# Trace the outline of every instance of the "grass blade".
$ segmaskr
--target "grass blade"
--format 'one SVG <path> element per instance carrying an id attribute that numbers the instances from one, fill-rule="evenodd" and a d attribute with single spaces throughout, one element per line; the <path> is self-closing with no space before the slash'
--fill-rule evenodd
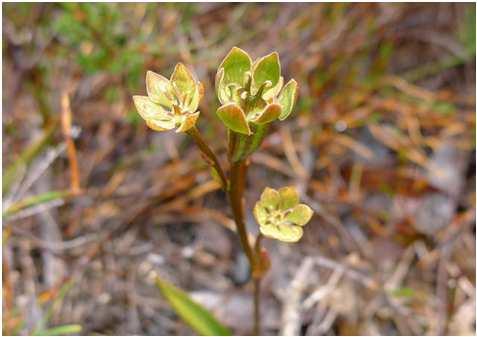
<path id="1" fill-rule="evenodd" d="M 184 292 L 171 284 L 159 278 L 156 279 L 156 284 L 165 298 L 166 298 L 177 314 L 179 316 L 193 329 L 198 333 L 206 336 L 231 335 L 230 330 L 218 322 L 210 312 L 194 301 Z"/>
<path id="2" fill-rule="evenodd" d="M 64 325 L 51 328 L 42 330 L 35 333 L 33 334 L 36 336 L 52 336 L 69 335 L 76 334 L 80 333 L 82 329 L 81 325 L 73 324 L 69 324 L 71 325 Z"/>

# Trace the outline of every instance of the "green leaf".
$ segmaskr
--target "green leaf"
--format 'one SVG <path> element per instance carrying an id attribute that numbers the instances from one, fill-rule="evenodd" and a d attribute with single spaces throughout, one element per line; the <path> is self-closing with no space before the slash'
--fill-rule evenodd
<path id="1" fill-rule="evenodd" d="M 227 55 L 222 62 L 219 67 L 219 72 L 222 67 L 224 70 L 224 75 L 223 82 L 225 85 L 231 83 L 236 83 L 242 86 L 244 85 L 245 72 L 250 71 L 252 63 L 250 56 L 243 50 L 237 47 L 233 47 Z"/>
<path id="2" fill-rule="evenodd" d="M 278 53 L 274 52 L 269 54 L 256 61 L 253 67 L 253 81 L 255 89 L 258 90 L 266 81 L 270 81 L 273 88 L 279 82 L 281 70 L 279 58 Z"/>
<path id="3" fill-rule="evenodd" d="M 2 217 L 7 217 L 19 212 L 20 211 L 27 208 L 36 206 L 41 204 L 60 199 L 67 198 L 71 194 L 70 191 L 64 190 L 58 191 L 49 191 L 41 194 L 28 197 L 14 203 L 7 209 L 2 213 Z"/>
<path id="4" fill-rule="evenodd" d="M 297 82 L 292 78 L 285 86 L 282 90 L 278 98 L 278 102 L 282 107 L 282 111 L 279 117 L 280 121 L 286 119 L 291 113 L 297 98 Z"/>
<path id="5" fill-rule="evenodd" d="M 233 131 L 243 134 L 250 135 L 251 132 L 244 113 L 242 109 L 238 105 L 234 103 L 230 103 L 222 106 L 217 110 L 217 115 L 227 127 Z"/>
<path id="6" fill-rule="evenodd" d="M 412 298 L 415 294 L 415 293 L 414 289 L 407 287 L 403 287 L 401 288 L 397 288 L 392 290 L 391 294 L 396 297 L 407 298 Z"/>
<path id="7" fill-rule="evenodd" d="M 71 335 L 76 335 L 81 332 L 82 328 L 81 325 L 73 324 L 69 324 L 71 325 L 64 325 L 46 329 L 41 330 L 34 333 L 33 335 L 38 336 L 50 336 Z"/>
<path id="8" fill-rule="evenodd" d="M 220 336 L 231 335 L 230 330 L 218 322 L 211 313 L 189 297 L 186 293 L 169 283 L 157 277 L 156 283 L 162 294 L 180 317 L 194 330 L 201 335 L 210 336 Z"/>
<path id="9" fill-rule="evenodd" d="M 8 193 L 10 188 L 15 181 L 21 174 L 22 170 L 31 163 L 36 156 L 43 151 L 46 146 L 50 143 L 57 128 L 58 122 L 56 121 L 49 125 L 40 138 L 36 140 L 30 145 L 22 151 L 16 160 L 6 168 L 4 167 L 2 178 L 2 192 L 4 196 Z"/>

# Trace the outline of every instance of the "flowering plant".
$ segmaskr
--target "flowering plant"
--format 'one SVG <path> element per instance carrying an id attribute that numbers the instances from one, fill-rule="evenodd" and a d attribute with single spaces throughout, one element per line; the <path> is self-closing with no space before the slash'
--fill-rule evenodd
<path id="1" fill-rule="evenodd" d="M 255 289 L 254 321 L 256 334 L 260 333 L 260 316 L 259 312 L 260 290 L 260 281 L 270 267 L 270 260 L 265 249 L 261 245 L 262 239 L 266 237 L 289 243 L 296 242 L 303 236 L 303 226 L 310 221 L 313 211 L 307 205 L 299 203 L 299 195 L 294 187 L 285 187 L 277 190 L 267 187 L 263 192 L 253 211 L 256 220 L 259 225 L 260 234 L 256 237 L 253 248 L 250 243 L 244 215 L 243 199 L 246 172 L 248 164 L 247 157 L 257 150 L 266 134 L 269 124 L 277 120 L 283 121 L 291 114 L 297 98 L 297 83 L 293 78 L 284 85 L 278 53 L 274 52 L 253 61 L 245 51 L 234 47 L 222 61 L 216 75 L 215 87 L 217 96 L 221 104 L 216 113 L 228 130 L 228 155 L 230 170 L 226 176 L 219 159 L 201 135 L 195 124 L 200 114 L 198 110 L 199 103 L 204 94 L 204 87 L 190 70 L 181 63 L 177 64 L 169 80 L 160 75 L 148 70 L 146 77 L 147 96 L 133 96 L 134 102 L 139 113 L 149 127 L 156 131 L 176 130 L 176 132 L 184 132 L 191 136 L 220 181 L 222 187 L 228 196 L 241 245 L 249 261 Z"/>

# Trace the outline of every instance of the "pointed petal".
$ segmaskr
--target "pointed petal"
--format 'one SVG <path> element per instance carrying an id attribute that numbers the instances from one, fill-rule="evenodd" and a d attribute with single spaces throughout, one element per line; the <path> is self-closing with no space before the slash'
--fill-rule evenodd
<path id="1" fill-rule="evenodd" d="M 152 118 L 159 116 L 163 116 L 167 115 L 164 109 L 160 106 L 151 101 L 148 96 L 141 96 L 137 95 L 132 97 L 137 110 L 141 117 L 146 120 Z"/>
<path id="2" fill-rule="evenodd" d="M 274 52 L 261 58 L 254 63 L 253 68 L 253 85 L 256 91 L 267 81 L 270 81 L 272 84 L 272 89 L 278 83 L 280 78 L 281 68 L 278 53 Z"/>
<path id="3" fill-rule="evenodd" d="M 172 85 L 176 90 L 176 93 L 180 94 L 181 98 L 188 97 L 192 97 L 196 88 L 196 83 L 195 78 L 192 72 L 182 63 L 178 63 L 175 68 L 172 75 L 170 81 Z"/>
<path id="4" fill-rule="evenodd" d="M 268 214 L 262 202 L 257 202 L 254 207 L 253 212 L 254 216 L 256 220 L 259 225 L 265 225 L 267 218 L 267 214 Z"/>
<path id="5" fill-rule="evenodd" d="M 244 134 L 249 135 L 251 134 L 251 132 L 244 113 L 242 109 L 237 104 L 233 103 L 229 103 L 220 107 L 217 111 L 218 116 L 226 126 L 233 131 Z"/>
<path id="6" fill-rule="evenodd" d="M 297 98 L 297 82 L 292 78 L 285 86 L 282 90 L 278 98 L 278 101 L 282 107 L 282 112 L 279 118 L 281 120 L 286 119 L 291 113 Z"/>
<path id="7" fill-rule="evenodd" d="M 201 96 L 201 90 L 203 90 L 203 86 L 199 85 L 197 85 L 194 93 L 187 107 L 187 110 L 192 113 L 193 112 L 195 112 L 198 108 L 200 102 Z M 203 96 L 203 91 L 202 94 Z"/>
<path id="8" fill-rule="evenodd" d="M 274 103 L 266 106 L 262 113 L 257 116 L 253 119 L 251 121 L 258 124 L 265 124 L 273 121 L 277 119 L 279 116 L 282 110 L 281 111 L 281 106 L 278 104 Z"/>
<path id="9" fill-rule="evenodd" d="M 261 202 L 264 207 L 270 207 L 275 209 L 278 207 L 280 200 L 280 195 L 278 191 L 274 189 L 267 187 L 266 187 L 262 193 L 260 199 Z"/>
<path id="10" fill-rule="evenodd" d="M 300 204 L 296 206 L 295 206 L 290 213 L 286 216 L 286 220 L 300 226 L 303 226 L 309 222 L 313 214 L 313 213 L 312 209 L 308 206 L 304 204 Z"/>
<path id="11" fill-rule="evenodd" d="M 252 61 L 250 57 L 246 52 L 241 49 L 237 47 L 233 47 L 223 60 L 218 69 L 224 68 L 224 85 L 231 83 L 236 83 L 242 86 L 244 85 L 245 73 L 251 69 Z"/>
<path id="12" fill-rule="evenodd" d="M 278 191 L 280 195 L 280 209 L 285 210 L 295 207 L 299 202 L 299 198 L 298 193 L 294 187 L 288 186 L 290 187 L 284 187 L 279 189 Z"/>
<path id="13" fill-rule="evenodd" d="M 291 225 L 292 226 L 284 225 L 266 225 L 259 227 L 261 233 L 266 236 L 283 242 L 290 242 L 288 243 L 296 242 L 302 237 L 303 231 L 302 227 Z"/>
<path id="14" fill-rule="evenodd" d="M 170 83 L 168 79 L 167 79 L 161 75 L 151 71 L 147 71 L 146 78 L 146 87 L 149 98 L 155 103 L 159 104 L 166 107 L 171 108 L 172 102 L 168 97 L 170 97 L 171 93 Z"/>
<path id="15" fill-rule="evenodd" d="M 176 133 L 183 132 L 185 132 L 191 128 L 195 125 L 200 113 L 199 111 L 195 112 L 197 113 L 187 114 L 179 127 L 177 128 Z"/>
<path id="16" fill-rule="evenodd" d="M 175 127 L 175 123 L 173 119 L 172 118 L 169 120 L 150 119 L 146 120 L 146 122 L 147 126 L 156 131 L 164 131 L 173 129 Z"/>

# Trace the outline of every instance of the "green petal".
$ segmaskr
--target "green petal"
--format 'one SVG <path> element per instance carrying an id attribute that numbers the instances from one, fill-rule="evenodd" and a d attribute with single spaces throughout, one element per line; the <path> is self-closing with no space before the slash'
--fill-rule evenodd
<path id="1" fill-rule="evenodd" d="M 260 199 L 261 202 L 264 207 L 270 207 L 276 209 L 279 205 L 280 200 L 280 196 L 279 192 L 274 189 L 267 187 L 266 187 L 262 193 Z"/>
<path id="2" fill-rule="evenodd" d="M 281 112 L 281 106 L 278 104 L 270 104 L 263 110 L 264 111 L 252 120 L 251 121 L 258 124 L 265 124 L 273 121 L 277 119 L 279 116 Z"/>
<path id="3" fill-rule="evenodd" d="M 246 52 L 241 49 L 237 47 L 233 47 L 224 59 L 220 65 L 219 69 L 224 68 L 224 77 L 223 81 L 224 85 L 231 83 L 236 83 L 242 86 L 244 85 L 244 78 L 245 73 L 251 69 L 252 62 L 250 56 Z"/>
<path id="4" fill-rule="evenodd" d="M 295 207 L 299 202 L 299 198 L 298 193 L 295 188 L 290 186 L 291 187 L 284 187 L 279 189 L 278 192 L 280 195 L 280 209 L 285 210 Z"/>
<path id="5" fill-rule="evenodd" d="M 274 52 L 270 54 L 261 58 L 254 63 L 253 70 L 253 85 L 256 91 L 267 81 L 270 81 L 272 85 L 272 89 L 279 81 L 281 70 L 281 68 L 278 53 Z"/>
<path id="6" fill-rule="evenodd" d="M 155 103 L 159 104 L 168 108 L 172 107 L 172 101 L 167 96 L 171 97 L 171 89 L 169 80 L 161 75 L 151 71 L 147 71 L 146 78 L 146 87 L 149 98 Z"/>
<path id="7" fill-rule="evenodd" d="M 313 213 L 312 209 L 308 206 L 304 204 L 300 204 L 296 206 L 295 206 L 290 213 L 286 216 L 286 220 L 300 226 L 303 226 L 308 223 L 311 218 L 313 214 Z"/>
<path id="8" fill-rule="evenodd" d="M 254 207 L 253 212 L 254 216 L 256 220 L 259 225 L 264 225 L 267 219 L 268 214 L 264 206 L 261 202 L 257 202 Z"/>
<path id="9" fill-rule="evenodd" d="M 201 88 L 200 84 L 197 84 L 193 95 L 192 96 L 190 102 L 186 105 L 186 109 L 190 112 L 195 112 L 198 108 L 200 102 L 201 96 Z"/>
<path id="10" fill-rule="evenodd" d="M 263 95 L 262 94 L 263 99 L 268 100 L 273 98 L 277 96 L 282 88 L 283 86 L 284 81 L 282 76 L 281 75 L 277 85 L 267 90 L 266 89 Z"/>
<path id="11" fill-rule="evenodd" d="M 217 73 L 215 79 L 215 84 L 216 94 L 221 104 L 225 104 L 229 102 L 226 92 L 224 81 L 224 69 L 220 68 Z"/>
<path id="12" fill-rule="evenodd" d="M 186 66 L 181 63 L 178 63 L 175 68 L 171 77 L 171 81 L 172 86 L 176 89 L 176 94 L 179 94 L 182 101 L 186 97 L 192 97 L 196 90 L 197 85 L 193 74 Z"/>
<path id="13" fill-rule="evenodd" d="M 185 132 L 191 128 L 195 125 L 200 113 L 198 110 L 196 113 L 187 114 L 180 125 L 177 129 L 176 131 L 177 133 L 181 132 Z"/>
<path id="14" fill-rule="evenodd" d="M 169 120 L 150 119 L 146 120 L 146 122 L 147 126 L 156 131 L 161 131 L 170 130 L 174 128 L 175 126 L 175 122 L 172 118 Z"/>
<path id="15" fill-rule="evenodd" d="M 281 120 L 286 119 L 291 113 L 297 98 L 297 82 L 292 78 L 285 86 L 278 97 L 278 101 L 282 107 L 282 112 L 279 118 Z"/>
<path id="16" fill-rule="evenodd" d="M 261 233 L 266 236 L 280 241 L 287 242 L 296 242 L 303 236 L 303 231 L 302 227 L 291 225 L 278 225 L 280 226 L 271 225 L 259 226 L 259 228 Z"/>
<path id="17" fill-rule="evenodd" d="M 151 101 L 148 96 L 141 96 L 137 95 L 132 97 L 137 110 L 140 115 L 143 119 L 147 120 L 151 118 L 158 118 L 167 116 L 166 111 L 160 106 Z"/>
<path id="18" fill-rule="evenodd" d="M 217 111 L 217 115 L 227 127 L 233 131 L 244 134 L 249 135 L 251 134 L 251 132 L 243 110 L 237 104 L 233 103 L 229 103 L 220 107 Z"/>

